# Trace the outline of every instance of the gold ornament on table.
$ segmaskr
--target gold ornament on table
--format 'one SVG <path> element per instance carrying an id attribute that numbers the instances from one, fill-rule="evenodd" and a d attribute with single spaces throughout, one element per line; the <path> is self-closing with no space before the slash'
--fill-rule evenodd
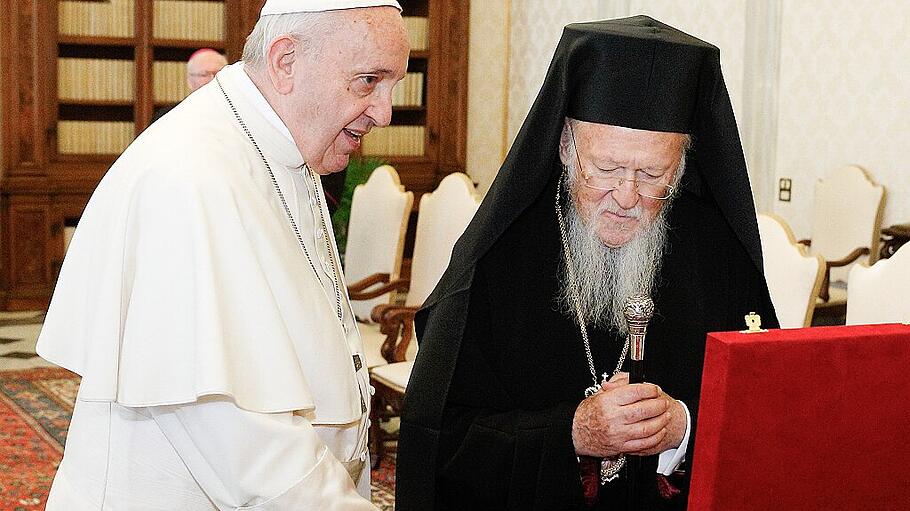
<path id="1" fill-rule="evenodd" d="M 747 333 L 749 334 L 766 332 L 769 330 L 761 328 L 761 317 L 753 311 L 746 315 L 744 317 L 747 328 L 747 330 L 740 331 L 740 333 Z"/>

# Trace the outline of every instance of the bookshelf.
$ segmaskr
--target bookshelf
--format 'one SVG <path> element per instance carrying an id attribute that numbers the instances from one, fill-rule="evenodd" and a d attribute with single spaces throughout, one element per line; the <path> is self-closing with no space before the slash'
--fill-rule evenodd
<path id="1" fill-rule="evenodd" d="M 176 69 L 198 47 L 213 47 L 227 53 L 229 59 L 238 59 L 250 18 L 243 13 L 258 8 L 257 0 L 2 0 L 0 44 L 5 53 L 3 65 L 7 79 L 0 86 L 2 109 L 3 174 L 0 178 L 0 259 L 0 308 L 7 310 L 46 308 L 63 259 L 66 243 L 98 181 L 123 149 L 146 127 L 157 105 L 177 103 L 186 91 L 166 82 L 184 81 Z"/>
<path id="2" fill-rule="evenodd" d="M 225 52 L 230 62 L 240 59 L 243 42 L 256 21 L 263 0 L 0 0 L 0 49 L 0 59 L 6 78 L 0 82 L 0 107 L 2 111 L 2 169 L 0 193 L 0 310 L 40 309 L 47 306 L 65 253 L 65 246 L 95 186 L 122 150 L 146 127 L 156 108 L 175 104 L 186 95 L 184 62 L 197 48 L 210 47 Z M 465 169 L 468 0 L 400 0 L 415 47 L 410 56 L 408 76 L 396 92 L 391 128 L 371 134 L 363 147 L 396 166 L 406 187 L 418 193 L 431 191 L 446 174 Z"/>

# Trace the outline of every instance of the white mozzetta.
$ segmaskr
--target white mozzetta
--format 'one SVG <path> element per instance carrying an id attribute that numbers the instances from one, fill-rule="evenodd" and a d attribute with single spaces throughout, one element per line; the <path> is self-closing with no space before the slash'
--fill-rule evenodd
<path id="1" fill-rule="evenodd" d="M 243 409 L 260 412 L 315 410 L 315 423 L 345 424 L 359 419 L 365 374 L 355 374 L 351 354 L 363 352 L 356 332 L 347 302 L 344 327 L 336 318 L 333 296 L 308 266 L 261 160 L 237 124 L 215 80 L 176 107 L 166 121 L 149 127 L 112 167 L 91 198 L 69 248 L 38 345 L 38 354 L 83 376 L 80 399 L 115 402 L 127 406 L 151 406 L 194 402 L 200 396 L 217 394 L 231 397 Z M 218 76 L 256 138 L 280 181 L 300 171 L 303 161 L 295 145 L 243 99 L 237 82 L 225 71 Z M 301 227 L 312 233 L 315 220 L 310 209 L 301 206 Z M 298 189 L 291 202 L 303 206 L 308 203 L 305 191 Z"/>

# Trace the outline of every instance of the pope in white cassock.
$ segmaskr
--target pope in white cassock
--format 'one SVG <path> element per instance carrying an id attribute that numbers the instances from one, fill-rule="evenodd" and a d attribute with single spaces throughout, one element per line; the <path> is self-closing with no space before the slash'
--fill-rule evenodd
<path id="1" fill-rule="evenodd" d="M 394 0 L 268 0 L 244 50 L 243 61 L 224 68 L 214 79 L 141 134 L 105 175 L 87 206 L 66 259 L 37 348 L 43 357 L 83 376 L 64 454 L 48 499 L 47 510 L 78 510 L 370 509 L 367 440 L 370 387 L 361 342 L 347 298 L 319 176 L 343 169 L 367 131 L 390 123 L 392 87 L 404 76 L 409 50 L 399 4 Z"/>

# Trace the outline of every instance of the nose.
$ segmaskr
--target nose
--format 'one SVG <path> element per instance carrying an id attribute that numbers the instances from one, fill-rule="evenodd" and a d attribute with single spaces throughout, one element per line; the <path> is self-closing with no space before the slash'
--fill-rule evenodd
<path id="1" fill-rule="evenodd" d="M 375 94 L 372 102 L 367 112 L 367 114 L 373 121 L 377 127 L 385 127 L 389 125 L 391 121 L 392 111 L 392 103 L 391 90 L 387 94 L 383 93 Z"/>
<path id="2" fill-rule="evenodd" d="M 617 188 L 612 191 L 612 195 L 617 204 L 624 209 L 633 209 L 640 199 L 638 192 L 636 183 L 631 180 L 624 180 Z"/>

